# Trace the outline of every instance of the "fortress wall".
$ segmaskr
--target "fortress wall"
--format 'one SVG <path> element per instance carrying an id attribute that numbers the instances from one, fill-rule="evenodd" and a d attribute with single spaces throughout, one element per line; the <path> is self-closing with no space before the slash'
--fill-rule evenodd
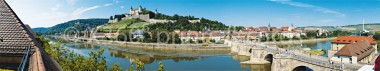
<path id="1" fill-rule="evenodd" d="M 149 22 L 150 18 L 150 16 L 148 15 L 135 15 L 129 16 L 131 15 L 125 15 L 127 16 L 121 19 L 124 20 L 135 18 L 138 18 L 143 20 Z"/>

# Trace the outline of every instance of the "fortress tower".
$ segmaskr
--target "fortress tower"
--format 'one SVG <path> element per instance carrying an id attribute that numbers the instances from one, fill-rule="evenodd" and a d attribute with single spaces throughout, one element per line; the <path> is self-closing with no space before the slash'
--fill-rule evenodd
<path id="1" fill-rule="evenodd" d="M 140 13 L 145 9 L 141 7 L 143 6 L 140 5 L 137 9 L 133 9 L 133 7 L 131 5 L 130 12 L 129 14 L 134 15 L 140 15 Z"/>

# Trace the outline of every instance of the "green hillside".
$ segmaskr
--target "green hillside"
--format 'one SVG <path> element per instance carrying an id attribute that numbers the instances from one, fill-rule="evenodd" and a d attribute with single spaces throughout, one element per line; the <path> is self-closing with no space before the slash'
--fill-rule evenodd
<path id="1" fill-rule="evenodd" d="M 129 29 L 142 29 L 146 26 L 152 24 L 147 22 L 146 22 L 140 19 L 128 19 L 126 20 L 122 20 L 118 22 L 114 23 L 110 23 L 105 25 L 98 28 L 98 32 L 109 32 L 111 28 L 112 30 L 112 32 L 118 32 L 116 31 L 120 28 L 122 28 L 122 30 Z"/>
<path id="2" fill-rule="evenodd" d="M 86 29 L 96 28 L 94 27 L 101 25 L 102 25 L 108 22 L 108 19 L 101 19 L 97 18 L 99 19 L 81 19 L 73 20 L 59 24 L 52 27 L 44 28 L 33 28 L 34 31 L 35 29 L 37 33 L 41 34 L 45 34 L 47 35 L 61 33 L 65 31 L 65 30 L 71 27 L 72 28 L 74 28 L 78 30 L 78 31 L 82 31 Z"/>
<path id="3" fill-rule="evenodd" d="M 362 31 L 362 24 L 358 24 L 354 25 L 349 25 L 338 27 L 339 28 L 332 26 L 314 26 L 300 27 L 297 28 L 320 28 L 325 29 L 329 31 L 339 30 L 350 31 L 354 32 L 361 31 Z M 365 24 L 365 29 L 371 31 L 380 31 L 380 23 L 368 23 L 370 24 Z"/>
<path id="4" fill-rule="evenodd" d="M 329 31 L 342 30 L 339 28 L 337 28 L 333 26 L 308 26 L 306 27 L 296 27 L 299 28 L 321 28 Z"/>
<path id="5" fill-rule="evenodd" d="M 370 31 L 380 31 L 380 23 L 371 23 L 369 24 L 365 24 L 365 29 L 369 30 Z M 355 25 L 351 25 L 343 26 L 341 27 L 348 28 L 356 28 L 356 31 L 361 31 L 362 29 L 362 24 L 359 24 Z"/>
<path id="6" fill-rule="evenodd" d="M 32 28 L 33 31 L 38 33 L 39 34 L 44 34 L 48 29 L 49 28 L 40 27 L 38 28 Z"/>

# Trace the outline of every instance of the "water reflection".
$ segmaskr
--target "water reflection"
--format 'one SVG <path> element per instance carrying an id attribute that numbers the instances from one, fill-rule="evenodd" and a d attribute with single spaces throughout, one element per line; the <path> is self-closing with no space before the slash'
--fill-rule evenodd
<path id="1" fill-rule="evenodd" d="M 200 51 L 188 50 L 167 50 L 153 49 L 149 49 L 133 47 L 114 46 L 113 46 L 101 44 L 82 43 L 69 43 L 65 45 L 67 46 L 65 47 L 74 48 L 80 50 L 93 49 L 97 49 L 102 48 L 109 49 L 115 51 L 131 53 L 138 54 L 152 55 L 159 56 L 168 56 L 183 57 L 187 57 L 204 56 L 225 56 L 229 55 L 230 51 L 228 50 L 217 50 L 213 51 L 207 50 Z"/>
<path id="2" fill-rule="evenodd" d="M 173 60 L 174 62 L 185 61 L 193 61 L 197 59 L 201 58 L 203 57 L 184 57 L 168 56 L 160 56 L 152 55 L 144 54 L 130 53 L 117 50 L 112 49 L 108 49 L 111 54 L 111 56 L 117 57 L 120 58 L 135 59 L 139 60 L 146 64 L 150 64 L 154 62 L 155 61 L 169 60 Z"/>
<path id="3" fill-rule="evenodd" d="M 157 70 L 158 66 L 158 62 L 162 61 L 166 70 L 171 71 L 270 71 L 270 65 L 243 65 L 239 63 L 241 62 L 249 60 L 249 56 L 241 56 L 229 55 L 230 51 L 204 51 L 182 50 L 158 50 L 138 48 L 129 47 L 113 46 L 100 44 L 82 43 L 66 43 L 65 47 L 81 55 L 88 56 L 87 53 L 98 50 L 101 48 L 105 49 L 103 56 L 107 57 L 106 58 L 107 64 L 109 67 L 115 64 L 119 64 L 125 70 L 137 59 L 145 64 L 146 71 L 153 71 Z"/>
<path id="4" fill-rule="evenodd" d="M 251 70 L 252 71 L 271 71 L 271 64 L 263 64 L 255 65 L 241 64 L 241 68 L 247 68 Z M 234 61 L 236 61 L 241 62 L 250 60 L 250 57 L 249 56 L 245 56 L 235 55 L 236 56 L 232 56 Z"/>
<path id="5" fill-rule="evenodd" d="M 137 59 L 145 64 L 145 71 L 156 71 L 158 68 L 160 60 L 164 65 L 165 71 L 270 71 L 271 64 L 261 65 L 243 65 L 239 63 L 241 62 L 250 60 L 248 56 L 244 56 L 230 55 L 230 51 L 226 50 L 222 51 L 218 50 L 219 51 L 209 51 L 211 50 L 204 51 L 182 50 L 166 50 L 148 49 L 132 47 L 118 46 L 114 46 L 101 44 L 85 43 L 76 43 L 63 40 L 65 44 L 64 47 L 77 53 L 82 55 L 87 56 L 89 52 L 93 51 L 95 52 L 101 48 L 105 49 L 104 53 L 105 54 L 101 55 L 106 57 L 107 65 L 109 67 L 115 64 L 119 64 L 122 69 L 125 70 Z M 55 41 L 56 39 L 50 37 L 51 41 Z"/>

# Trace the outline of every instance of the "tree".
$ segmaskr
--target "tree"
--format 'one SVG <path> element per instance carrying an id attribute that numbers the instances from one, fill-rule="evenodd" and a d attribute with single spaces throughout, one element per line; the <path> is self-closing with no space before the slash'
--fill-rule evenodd
<path id="1" fill-rule="evenodd" d="M 137 70 L 144 71 L 144 63 L 142 61 L 138 60 L 135 61 L 137 62 L 136 65 Z"/>
<path id="2" fill-rule="evenodd" d="M 106 61 L 104 56 L 102 56 L 104 49 L 103 48 L 99 50 L 97 51 L 99 52 L 91 52 L 90 51 L 88 59 L 83 56 L 76 53 L 73 52 L 75 51 L 70 51 L 66 48 L 61 47 L 61 40 L 59 40 L 55 43 L 51 44 L 49 44 L 50 40 L 44 39 L 44 36 L 40 36 L 42 41 L 42 43 L 44 48 L 48 54 L 50 56 L 56 60 L 57 60 L 58 64 L 66 71 L 95 71 L 97 70 L 102 71 L 106 71 L 107 69 Z M 117 68 L 119 66 L 113 66 L 113 68 Z M 119 68 L 120 70 L 122 69 L 120 68 Z"/>
<path id="3" fill-rule="evenodd" d="M 131 64 L 127 71 L 134 71 L 134 66 L 132 65 Z"/>
<path id="4" fill-rule="evenodd" d="M 308 31 L 310 32 L 306 32 L 306 37 L 315 38 L 317 38 L 318 32 L 316 31 Z"/>
<path id="5" fill-rule="evenodd" d="M 110 20 L 114 20 L 113 16 L 110 16 Z"/>
<path id="6" fill-rule="evenodd" d="M 164 66 L 162 62 L 160 60 L 159 65 L 158 71 L 164 71 Z"/>
<path id="7" fill-rule="evenodd" d="M 380 32 L 376 32 L 373 36 L 374 39 L 376 40 L 380 40 Z"/>
<path id="8" fill-rule="evenodd" d="M 122 71 L 122 70 L 119 66 L 119 64 L 115 64 L 115 65 L 111 67 L 110 71 Z M 100 71 L 102 71 L 101 69 Z"/>

